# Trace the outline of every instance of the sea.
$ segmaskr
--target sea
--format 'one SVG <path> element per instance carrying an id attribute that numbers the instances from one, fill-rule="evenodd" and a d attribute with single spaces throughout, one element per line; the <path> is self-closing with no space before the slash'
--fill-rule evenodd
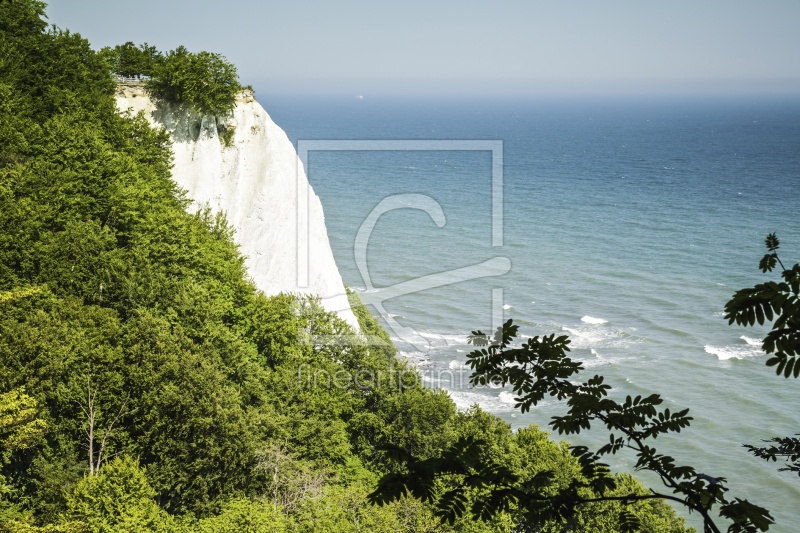
<path id="1" fill-rule="evenodd" d="M 800 96 L 770 94 L 474 97 L 265 94 L 258 99 L 304 155 L 309 180 L 322 203 L 333 253 L 345 283 L 360 293 L 398 345 L 400 356 L 417 368 L 425 386 L 445 389 L 461 410 L 476 404 L 518 428 L 534 423 L 547 430 L 551 417 L 566 413 L 566 405 L 549 398 L 524 415 L 514 408 L 514 395 L 508 387 L 470 387 L 467 336 L 474 330 L 489 332 L 504 320 L 513 319 L 524 337 L 553 334 L 569 336 L 573 358 L 583 362 L 582 380 L 600 373 L 612 387 L 611 398 L 659 393 L 671 411 L 689 408 L 693 421 L 681 434 L 657 439 L 656 448 L 705 474 L 728 479 L 729 493 L 770 509 L 777 523 L 769 530 L 791 532 L 800 521 L 800 478 L 749 454 L 741 444 L 800 433 L 800 381 L 774 375 L 760 346 L 766 327 L 745 328 L 727 324 L 722 308 L 735 291 L 779 276 L 758 271 L 767 234 L 775 232 L 781 240 L 780 258 L 788 265 L 800 261 Z M 609 439 L 602 426 L 580 434 L 552 437 L 597 448 Z M 608 459 L 614 471 L 633 471 L 634 457 L 624 451 Z M 636 474 L 655 490 L 663 490 L 658 478 L 645 472 Z M 677 509 L 695 527 L 700 523 L 683 509 Z"/>

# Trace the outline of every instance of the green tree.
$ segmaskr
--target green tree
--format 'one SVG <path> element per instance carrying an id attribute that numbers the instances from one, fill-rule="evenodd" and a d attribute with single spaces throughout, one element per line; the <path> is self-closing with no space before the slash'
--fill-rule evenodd
<path id="1" fill-rule="evenodd" d="M 158 65 L 147 85 L 148 89 L 153 96 L 170 102 L 184 104 L 201 113 L 215 115 L 227 115 L 234 109 L 236 96 L 241 89 L 236 68 L 221 55 L 204 51 L 197 53 L 191 53 L 182 45 L 166 54 L 163 62 Z"/>
<path id="2" fill-rule="evenodd" d="M 164 61 L 163 55 L 154 47 L 146 43 L 137 46 L 131 41 L 118 45 L 113 48 L 107 47 L 103 48 L 100 52 L 101 56 L 108 61 L 111 70 L 114 74 L 128 78 L 134 77 L 139 78 L 143 76 L 150 77 L 154 75 L 158 66 Z"/>
<path id="3" fill-rule="evenodd" d="M 366 337 L 371 349 L 371 350 L 383 353 L 385 357 L 390 358 L 395 357 L 397 350 L 388 333 L 381 327 L 379 322 L 370 312 L 357 293 L 347 286 L 346 289 L 348 300 L 351 308 L 358 321 L 362 334 Z"/>
<path id="4" fill-rule="evenodd" d="M 0 395 L 0 466 L 10 461 L 12 453 L 32 447 L 41 441 L 47 426 L 45 421 L 39 417 L 37 401 L 25 393 L 25 388 L 21 387 Z M 15 501 L 18 495 L 14 487 L 8 482 L 4 476 L 0 474 L 0 523 L 15 521 L 22 523 L 27 519 L 26 515 Z M 1 302 L 4 294 L 0 294 Z"/>
<path id="5" fill-rule="evenodd" d="M 199 533 L 283 533 L 289 530 L 287 517 L 279 510 L 275 510 L 272 506 L 260 501 L 255 501 L 242 498 L 238 498 L 225 502 L 219 514 L 188 525 L 187 530 Z"/>
<path id="6" fill-rule="evenodd" d="M 119 457 L 108 463 L 95 476 L 88 476 L 79 482 L 67 500 L 67 515 L 69 519 L 85 523 L 93 533 L 136 533 L 169 532 L 174 529 L 173 520 L 159 508 L 154 499 L 156 494 L 147 481 L 145 473 L 136 460 L 129 457 Z"/>
<path id="7" fill-rule="evenodd" d="M 5 393 L 0 393 L 0 448 L 3 458 L 7 460 L 8 452 L 25 449 L 36 444 L 43 436 L 47 425 L 45 421 L 38 417 L 38 408 L 36 400 L 25 393 L 25 388 L 21 387 Z"/>

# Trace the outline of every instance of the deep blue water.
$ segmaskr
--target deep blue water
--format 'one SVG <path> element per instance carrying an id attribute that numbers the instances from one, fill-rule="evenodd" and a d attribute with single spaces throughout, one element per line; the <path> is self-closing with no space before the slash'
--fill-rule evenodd
<path id="1" fill-rule="evenodd" d="M 690 407 L 695 422 L 679 439 L 664 439 L 657 447 L 709 474 L 727 477 L 733 493 L 770 508 L 778 521 L 775 531 L 792 531 L 800 516 L 794 505 L 800 495 L 800 480 L 748 455 L 740 443 L 799 432 L 800 383 L 773 375 L 757 345 L 762 331 L 728 326 L 721 316 L 724 304 L 734 291 L 767 278 L 757 270 L 765 235 L 775 231 L 781 239 L 783 262 L 800 262 L 800 98 L 768 96 L 652 99 L 628 98 L 497 100 L 354 99 L 273 96 L 259 100 L 292 140 L 378 139 L 389 140 L 502 140 L 502 246 L 492 246 L 492 159 L 490 151 L 315 151 L 310 154 L 307 174 L 324 207 L 332 248 L 345 283 L 362 291 L 368 287 L 356 265 L 356 234 L 380 201 L 401 194 L 425 195 L 440 205 L 447 223 L 438 228 L 417 199 L 404 198 L 409 208 L 389 211 L 378 220 L 365 251 L 373 287 L 364 298 L 380 298 L 392 285 L 501 257 L 511 261 L 508 274 L 464 281 L 384 300 L 385 312 L 405 330 L 389 327 L 404 355 L 417 365 L 428 385 L 445 387 L 461 408 L 476 402 L 518 427 L 532 422 L 543 426 L 564 407 L 549 401 L 524 416 L 514 412 L 512 394 L 500 389 L 469 389 L 463 365 L 468 331 L 488 328 L 501 317 L 515 319 L 524 334 L 567 333 L 573 341 L 573 354 L 614 386 L 613 396 L 660 392 L 670 408 Z M 570 440 L 595 444 L 608 438 L 600 431 Z M 629 457 L 613 458 L 616 468 L 630 468 Z"/>

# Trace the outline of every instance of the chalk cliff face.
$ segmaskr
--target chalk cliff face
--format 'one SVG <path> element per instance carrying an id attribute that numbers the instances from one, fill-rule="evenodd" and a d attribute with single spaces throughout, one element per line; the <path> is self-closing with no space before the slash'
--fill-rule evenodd
<path id="1" fill-rule="evenodd" d="M 238 99 L 232 117 L 223 120 L 210 116 L 204 116 L 180 106 L 153 102 L 139 84 L 118 86 L 117 105 L 123 111 L 141 112 L 156 127 L 164 127 L 172 134 L 174 159 L 173 178 L 179 186 L 186 190 L 197 206 L 209 205 L 212 210 L 225 212 L 229 222 L 235 229 L 235 239 L 243 253 L 249 274 L 259 289 L 270 295 L 282 292 L 305 293 L 319 296 L 325 309 L 337 313 L 357 329 L 357 321 L 349 306 L 341 277 L 332 254 L 320 201 L 310 186 L 296 151 L 283 130 L 276 125 L 251 93 L 243 92 Z M 220 132 L 233 132 L 229 147 L 220 136 Z"/>

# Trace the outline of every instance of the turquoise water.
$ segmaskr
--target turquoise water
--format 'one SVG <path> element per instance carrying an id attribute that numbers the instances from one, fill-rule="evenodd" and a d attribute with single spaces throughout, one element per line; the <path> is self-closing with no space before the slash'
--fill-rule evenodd
<path id="1" fill-rule="evenodd" d="M 765 279 L 757 268 L 766 234 L 775 231 L 783 241 L 783 262 L 800 262 L 800 99 L 770 97 L 639 99 L 462 100 L 310 98 L 272 96 L 260 100 L 294 143 L 299 139 L 449 139 L 502 140 L 502 246 L 492 246 L 492 159 L 489 151 L 311 151 L 307 173 L 324 206 L 332 247 L 345 283 L 364 292 L 368 287 L 356 264 L 358 228 L 384 198 L 411 193 L 430 197 L 440 205 L 447 222 L 441 228 L 415 204 L 383 214 L 373 230 L 365 253 L 373 287 L 362 296 L 379 299 L 391 286 L 500 257 L 511 261 L 507 274 L 464 281 L 384 300 L 385 316 L 408 330 L 395 329 L 394 337 L 404 356 L 417 365 L 427 385 L 445 387 L 460 408 L 476 402 L 517 427 L 533 423 L 543 426 L 564 407 L 549 401 L 524 416 L 514 411 L 512 395 L 505 389 L 470 389 L 465 369 L 466 333 L 477 328 L 487 331 L 502 315 L 519 323 L 524 334 L 567 333 L 573 341 L 573 356 L 585 362 L 586 373 L 602 373 L 614 387 L 613 396 L 659 392 L 671 409 L 689 407 L 695 420 L 685 434 L 656 443 L 660 450 L 711 475 L 728 477 L 731 493 L 770 508 L 777 520 L 774 531 L 792 531 L 800 515 L 794 504 L 800 496 L 800 480 L 748 455 L 740 444 L 800 430 L 797 412 L 800 383 L 779 378 L 765 367 L 758 340 L 763 331 L 727 326 L 721 309 L 735 290 Z M 597 445 L 608 437 L 600 430 L 570 440 Z M 630 456 L 611 458 L 618 469 L 630 469 Z M 655 487 L 659 480 L 644 478 Z"/>

